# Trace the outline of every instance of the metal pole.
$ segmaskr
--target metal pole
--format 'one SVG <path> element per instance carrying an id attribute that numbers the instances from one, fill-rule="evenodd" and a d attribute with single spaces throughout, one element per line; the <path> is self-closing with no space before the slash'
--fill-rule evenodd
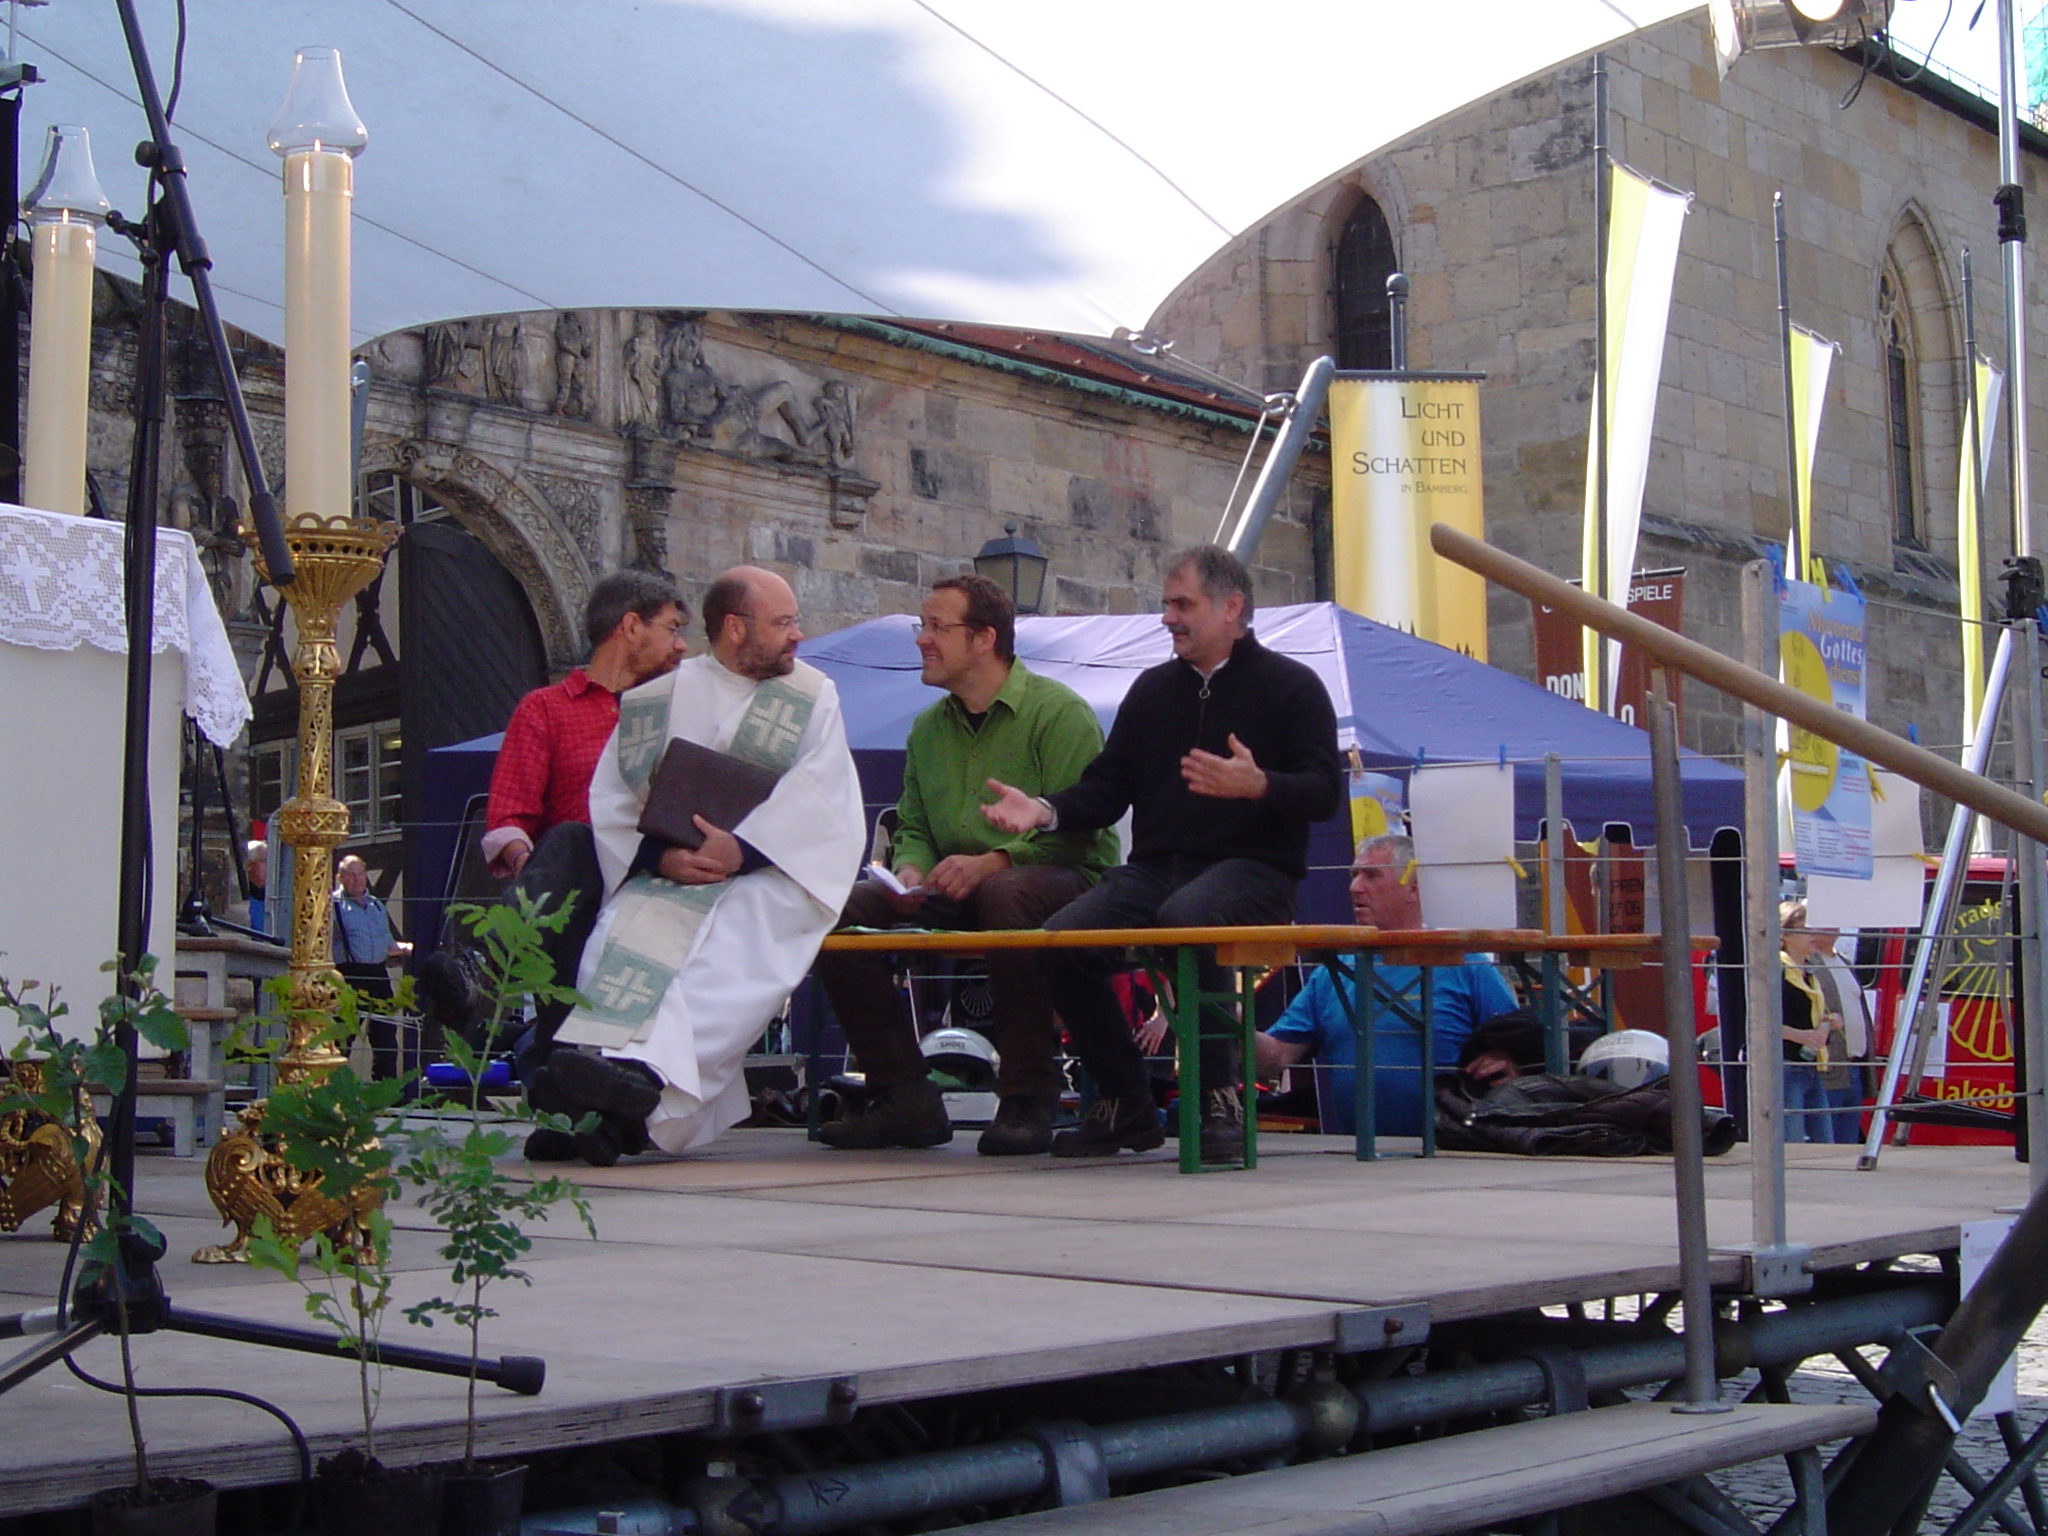
<path id="1" fill-rule="evenodd" d="M 1225 545 L 1232 554 L 1248 562 L 1266 524 L 1277 507 L 1292 472 L 1322 410 L 1337 366 L 1330 356 L 1315 358 L 1305 371 L 1274 442 L 1256 480 L 1244 512 Z"/>
<path id="2" fill-rule="evenodd" d="M 1923 936 L 1896 1013 L 1894 1039 L 1875 1102 L 1865 1146 L 1856 1166 L 1865 1171 L 1875 1167 L 1886 1131 L 1889 1108 L 1896 1100 L 1900 1078 L 1928 999 L 1930 977 L 1936 974 L 1936 960 L 1945 952 L 1967 866 L 1967 856 L 1975 814 L 1960 803 L 1954 809 L 1921 928 Z M 2011 629 L 2002 629 L 1987 677 L 1985 697 L 1975 736 L 1964 755 L 1964 770 L 1981 775 L 1987 762 L 1995 733 L 1995 723 L 2009 675 L 2013 643 Z"/>
<path id="3" fill-rule="evenodd" d="M 1792 322 L 1790 317 L 1784 194 L 1781 188 L 1773 195 L 1773 224 L 1787 460 L 1789 523 L 1787 572 L 1794 580 L 1808 580 L 1807 563 L 1812 554 L 1802 537 L 1799 449 L 1800 424 L 1796 418 L 1796 403 L 1793 376 Z"/>
<path id="4" fill-rule="evenodd" d="M 1565 838 L 1561 757 L 1555 753 L 1548 753 L 1544 762 L 1545 817 L 1548 860 L 1546 879 L 1547 932 L 1561 936 L 1568 932 L 1565 858 L 1567 854 L 1567 843 Z"/>
<path id="5" fill-rule="evenodd" d="M 1668 671 L 1661 667 L 1652 669 L 1647 705 L 1651 746 L 1665 1020 L 1669 1051 L 1669 1087 L 1685 1345 L 1685 1399 L 1679 1411 L 1698 1413 L 1725 1411 L 1732 1405 L 1719 1403 L 1714 1354 L 1714 1320 L 1704 1192 L 1702 1106 L 1697 1053 L 1697 1023 L 1693 1007 L 1687 880 L 1688 841 L 1684 823 L 1675 712 L 1669 697 Z"/>
<path id="6" fill-rule="evenodd" d="M 1786 1241 L 1781 1013 L 1782 1003 L 1777 961 L 1781 943 L 1776 895 L 1780 881 L 1773 721 L 1753 704 L 1743 709 L 1744 823 L 1744 898 L 1746 1049 L 1748 1061 L 1748 1131 L 1751 1155 L 1752 1240 L 1759 1250 L 1781 1249 Z M 1753 561 L 1743 572 L 1743 662 L 1759 672 L 1764 671 L 1772 581 L 1767 562 Z"/>
<path id="7" fill-rule="evenodd" d="M 2048 1181 L 2048 1033 L 2042 1028 L 2048 993 L 2043 984 L 2043 922 L 2048 913 L 2048 868 L 2044 868 L 2042 841 L 2016 834 L 2013 844 L 2020 927 L 2019 1027 L 2024 1031 L 2025 1060 L 2024 1105 L 2030 1187 L 2038 1192 Z M 2016 789 L 2031 802 L 2039 804 L 2042 786 L 2041 750 L 2042 746 L 2041 646 L 2039 632 L 2032 615 L 2012 615 L 2006 629 L 2017 634 L 2017 679 L 2013 731 Z"/>
<path id="8" fill-rule="evenodd" d="M 1610 213 L 1610 172 L 1608 146 L 1608 85 L 1604 52 L 1593 55 L 1594 110 L 1593 159 L 1595 174 L 1593 221 L 1595 233 L 1594 293 L 1595 354 L 1592 435 L 1594 475 L 1595 569 L 1598 596 L 1606 599 L 1613 589 L 1608 564 L 1609 447 L 1608 442 L 1608 304 L 1606 288 Z M 1609 710 L 1606 647 L 1597 641 L 1585 652 L 1587 667 L 1585 702 L 1601 714 Z"/>
<path id="9" fill-rule="evenodd" d="M 2004 309 L 2007 374 L 2005 405 L 2007 417 L 2007 452 L 2014 555 L 2023 556 L 2032 553 L 2027 411 L 2029 404 L 2026 375 L 2028 360 L 2023 322 L 2025 221 L 2023 189 L 2020 184 L 2017 107 L 2017 49 L 2012 0 L 1997 0 L 2000 53 L 1999 145 L 2000 185 L 1993 199 L 1999 213 L 1999 235 L 2004 273 Z"/>
<path id="10" fill-rule="evenodd" d="M 1408 351 L 1407 316 L 1409 281 L 1405 274 L 1397 271 L 1389 274 L 1385 284 L 1389 305 L 1390 335 L 1389 367 L 1393 372 L 1405 371 L 1408 367 Z"/>
<path id="11" fill-rule="evenodd" d="M 1562 936 L 1569 931 L 1565 863 L 1567 852 L 1564 817 L 1561 757 L 1553 752 L 1545 757 L 1544 778 L 1547 863 L 1545 884 L 1547 932 Z M 1569 1042 L 1562 994 L 1563 980 L 1562 957 L 1547 951 L 1542 960 L 1542 993 L 1540 1011 L 1544 1030 L 1546 1071 L 1561 1075 L 1569 1069 Z"/>

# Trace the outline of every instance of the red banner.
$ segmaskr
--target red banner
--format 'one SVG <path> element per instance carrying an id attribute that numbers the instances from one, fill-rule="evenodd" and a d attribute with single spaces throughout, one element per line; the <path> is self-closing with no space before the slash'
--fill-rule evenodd
<path id="1" fill-rule="evenodd" d="M 1568 617 L 1538 603 L 1533 606 L 1536 676 L 1544 688 L 1580 703 L 1586 699 L 1583 668 L 1582 627 Z M 1628 610 L 1682 634 L 1684 568 L 1637 572 L 1630 582 Z M 1622 645 L 1616 692 L 1617 716 L 1630 724 L 1640 724 L 1648 682 L 1648 665 L 1632 646 Z"/>

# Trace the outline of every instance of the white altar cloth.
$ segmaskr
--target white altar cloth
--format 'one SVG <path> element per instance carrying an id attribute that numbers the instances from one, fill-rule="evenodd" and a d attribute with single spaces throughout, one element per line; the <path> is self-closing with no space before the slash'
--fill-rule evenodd
<path id="1" fill-rule="evenodd" d="M 56 983 L 69 1006 L 73 1032 L 88 1028 L 110 980 L 98 968 L 116 954 L 126 653 L 122 574 L 124 525 L 0 505 L 0 904 L 0 976 Z M 159 983 L 170 990 L 178 868 L 179 711 L 189 712 L 210 740 L 226 745 L 251 716 L 246 692 L 190 536 L 175 529 L 159 528 L 148 763 L 151 839 L 149 951 L 161 960 Z M 13 1020 L 0 1017 L 0 1047 L 14 1039 Z"/>

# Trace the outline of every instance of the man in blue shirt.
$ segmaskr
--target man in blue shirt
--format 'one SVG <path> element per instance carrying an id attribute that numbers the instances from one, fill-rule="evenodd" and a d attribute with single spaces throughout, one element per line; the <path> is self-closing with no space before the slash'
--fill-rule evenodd
<path id="1" fill-rule="evenodd" d="M 1343 956 L 1340 981 L 1329 966 L 1320 966 L 1272 1030 L 1256 1036 L 1258 1070 L 1262 1079 L 1309 1058 L 1333 1069 L 1320 1097 L 1328 1116 L 1322 1129 L 1327 1133 L 1355 1134 L 1354 1086 L 1357 1045 L 1353 1027 L 1354 969 L 1352 957 Z M 1368 1022 L 1374 1033 L 1374 1086 L 1377 1134 L 1419 1137 L 1426 1095 L 1419 1028 L 1384 1003 L 1399 997 L 1411 1011 L 1420 1007 L 1422 992 L 1417 967 L 1374 965 L 1375 1004 Z M 1516 1007 L 1516 1000 L 1500 972 L 1485 956 L 1473 954 L 1458 966 L 1436 967 L 1430 991 L 1435 1068 L 1456 1068 L 1462 1045 L 1477 1025 Z M 1418 887 L 1413 873 L 1414 843 L 1404 835 L 1386 834 L 1361 840 L 1356 851 L 1349 890 L 1356 923 L 1390 931 L 1423 928 Z"/>

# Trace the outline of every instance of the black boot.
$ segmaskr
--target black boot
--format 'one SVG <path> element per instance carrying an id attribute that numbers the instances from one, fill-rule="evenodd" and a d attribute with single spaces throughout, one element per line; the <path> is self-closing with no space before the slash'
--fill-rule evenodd
<path id="1" fill-rule="evenodd" d="M 909 1083 L 876 1089 L 867 1109 L 856 1115 L 821 1126 L 818 1139 L 829 1147 L 844 1150 L 935 1147 L 951 1141 L 953 1132 L 941 1091 L 926 1077 Z"/>
<path id="2" fill-rule="evenodd" d="M 1098 1098 L 1078 1126 L 1053 1136 L 1050 1148 L 1051 1156 L 1068 1158 L 1110 1156 L 1121 1150 L 1146 1151 L 1160 1146 L 1165 1139 L 1156 1106 L 1148 1092 L 1130 1095 Z"/>
<path id="3" fill-rule="evenodd" d="M 1019 1095 L 1001 1098 L 992 1124 L 979 1137 L 977 1152 L 984 1156 L 1030 1155 L 1046 1152 L 1052 1141 L 1052 1123 L 1057 1101 L 1049 1097 Z"/>

